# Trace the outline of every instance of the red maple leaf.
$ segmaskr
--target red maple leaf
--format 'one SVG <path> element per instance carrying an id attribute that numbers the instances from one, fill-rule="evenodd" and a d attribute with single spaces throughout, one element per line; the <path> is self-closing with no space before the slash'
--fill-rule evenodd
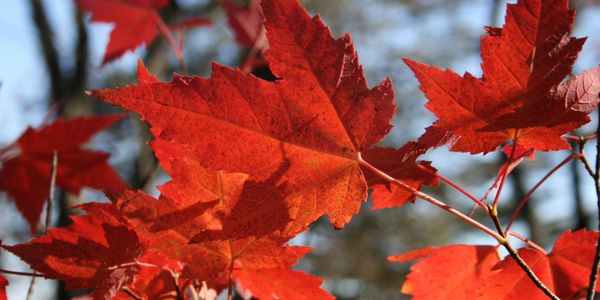
<path id="1" fill-rule="evenodd" d="M 564 102 L 565 106 L 580 112 L 589 113 L 597 106 L 600 95 L 600 65 L 583 72 L 579 76 L 574 76 L 562 83 L 556 88 L 554 96 Z"/>
<path id="2" fill-rule="evenodd" d="M 369 89 L 349 36 L 333 39 L 329 30 L 318 17 L 312 19 L 296 0 L 279 1 L 267 0 L 262 2 L 270 48 L 267 53 L 271 69 L 281 80 L 269 82 L 214 63 L 211 78 L 176 75 L 172 83 L 148 83 L 111 90 L 96 90 L 93 95 L 139 113 L 151 124 L 158 139 L 178 145 L 187 156 L 200 162 L 209 169 L 249 174 L 249 180 L 263 182 L 268 179 L 277 179 L 276 183 L 295 223 L 289 231 L 297 233 L 322 214 L 328 214 L 335 227 L 342 227 L 359 208 L 361 201 L 366 198 L 366 183 L 359 166 L 359 152 L 367 149 L 379 141 L 391 128 L 389 122 L 395 110 L 392 85 L 388 78 L 373 89 Z"/>
<path id="3" fill-rule="evenodd" d="M 118 195 L 110 195 L 112 200 L 134 226 L 139 235 L 153 250 L 181 262 L 184 266 L 182 276 L 191 280 L 206 281 L 210 287 L 219 290 L 228 286 L 230 273 L 243 271 L 260 272 L 264 270 L 283 269 L 288 269 L 302 256 L 310 249 L 309 247 L 289 246 L 285 243 L 288 238 L 275 233 L 258 238 L 254 237 L 210 240 L 205 240 L 192 244 L 188 243 L 203 226 L 206 227 L 207 222 L 203 217 L 210 215 L 209 209 L 216 202 L 198 202 L 204 204 L 204 213 L 201 209 L 196 211 L 194 215 L 190 214 L 185 217 L 173 218 L 167 218 L 163 216 L 181 212 L 180 204 L 166 197 L 156 200 L 141 192 L 126 191 Z M 197 194 L 188 194 L 188 200 L 195 201 Z M 313 291 L 315 285 L 305 287 L 307 293 Z M 202 193 L 205 189 L 197 189 Z"/>
<path id="4" fill-rule="evenodd" d="M 244 6 L 236 3 L 230 0 L 221 0 L 220 2 L 224 9 L 228 18 L 229 25 L 233 30 L 238 43 L 247 49 L 247 53 L 245 59 L 240 65 L 240 69 L 247 71 L 252 68 L 261 66 L 265 66 L 269 63 L 265 59 L 264 52 L 268 47 L 268 43 L 263 24 L 264 18 L 259 0 L 251 0 Z"/>
<path id="5" fill-rule="evenodd" d="M 416 161 L 418 157 L 426 152 L 431 148 L 438 147 L 447 143 L 452 143 L 455 138 L 450 132 L 433 127 L 429 127 L 423 135 L 416 141 L 411 141 L 407 143 L 399 149 L 378 147 L 371 148 L 362 155 L 364 159 L 380 170 L 393 177 L 409 185 L 418 190 L 424 185 L 437 185 L 437 179 L 434 174 L 437 170 L 431 166 L 431 162 L 427 161 Z M 387 181 L 369 171 L 365 168 L 363 168 L 367 182 L 372 191 L 371 197 L 375 200 L 371 209 L 377 209 L 395 206 L 400 206 L 408 201 L 414 201 L 415 195 L 411 192 L 391 184 Z"/>
<path id="6" fill-rule="evenodd" d="M 260 4 L 258 0 L 250 0 L 247 5 L 241 5 L 229 0 L 220 0 L 220 2 L 223 7 L 228 18 L 228 22 L 233 30 L 238 43 L 249 49 L 256 47 L 260 50 L 268 49 L 268 45 L 263 24 L 264 18 Z M 257 45 L 257 41 L 262 41 L 261 44 Z"/>
<path id="7" fill-rule="evenodd" d="M 6 287 L 8 284 L 9 286 L 9 281 L 2 275 L 0 275 L 0 300 L 7 300 Z"/>
<path id="8" fill-rule="evenodd" d="M 277 268 L 273 269 L 245 270 L 235 271 L 232 276 L 238 280 L 238 289 L 245 299 L 249 299 L 252 297 L 260 299 L 280 299 L 301 300 L 324 299 L 335 299 L 332 295 L 319 287 L 323 281 L 321 278 L 295 270 L 287 268 Z"/>
<path id="9" fill-rule="evenodd" d="M 495 246 L 465 245 L 450 245 L 441 247 L 427 247 L 388 257 L 389 261 L 402 262 L 414 260 L 420 260 L 411 267 L 411 271 L 402 287 L 402 292 L 413 296 L 414 300 L 425 299 L 474 299 L 480 286 L 492 272 L 492 268 L 500 259 Z"/>
<path id="10" fill-rule="evenodd" d="M 578 299 L 585 298 L 592 264 L 594 259 L 595 247 L 599 235 L 597 231 L 591 231 L 584 229 L 575 232 L 567 231 L 558 238 L 550 254 L 546 254 L 531 248 L 522 248 L 518 250 L 519 254 L 543 283 L 562 299 Z M 533 282 L 513 259 L 509 256 L 493 268 L 499 271 L 487 278 L 480 289 L 480 299 L 547 299 L 546 295 L 535 286 Z"/>
<path id="11" fill-rule="evenodd" d="M 159 32 L 159 23 L 163 22 L 157 10 L 169 4 L 169 0 L 76 0 L 83 10 L 92 12 L 92 21 L 114 23 L 115 27 L 111 33 L 103 61 L 103 65 L 113 60 L 129 50 L 135 49 L 139 44 L 144 43 L 149 46 Z"/>
<path id="12" fill-rule="evenodd" d="M 126 287 L 129 291 L 127 292 L 121 289 L 114 299 L 120 299 L 127 300 L 131 299 L 131 292 L 143 299 L 162 299 L 168 296 L 177 297 L 177 290 L 184 291 L 190 282 L 183 278 L 177 278 L 179 273 L 182 271 L 183 265 L 177 261 L 168 258 L 155 251 L 150 250 L 145 252 L 138 260 L 141 264 L 149 266 L 153 265 L 157 267 L 141 267 L 130 282 Z M 188 296 L 183 299 L 190 299 Z M 174 285 L 177 281 L 177 287 Z"/>
<path id="13" fill-rule="evenodd" d="M 111 33 L 103 61 L 103 65 L 117 58 L 129 50 L 133 50 L 143 42 L 146 46 L 150 45 L 160 31 L 169 31 L 158 11 L 169 4 L 170 0 L 76 0 L 82 9 L 92 13 L 92 21 L 114 23 L 115 26 Z M 203 18 L 195 18 L 174 25 L 175 28 L 210 24 L 210 20 Z"/>
<path id="14" fill-rule="evenodd" d="M 58 160 L 56 180 L 57 185 L 68 191 L 77 194 L 83 186 L 101 189 L 119 189 L 128 187 L 107 162 L 109 154 L 102 152 L 85 150 L 81 149 L 81 145 L 90 139 L 93 134 L 122 118 L 116 114 L 107 116 L 85 117 L 69 120 L 59 119 L 50 125 L 37 129 L 28 128 L 15 143 L 19 154 L 2 162 L 3 166 L 0 172 L 0 190 L 5 190 L 14 200 L 18 208 L 23 214 L 30 225 L 31 231 L 35 232 L 45 200 L 48 196 L 54 151 L 56 151 Z"/>
<path id="15" fill-rule="evenodd" d="M 588 87 L 593 86 L 592 90 L 598 91 L 600 78 L 597 67 L 592 73 L 584 73 L 583 78 L 573 77 L 566 86 L 556 88 L 566 76 L 570 75 L 573 64 L 585 40 L 570 37 L 575 11 L 568 9 L 568 0 L 541 1 L 535 0 L 509 4 L 503 28 L 486 28 L 488 35 L 482 37 L 481 50 L 483 75 L 481 79 L 467 73 L 462 77 L 450 70 L 444 70 L 408 59 L 404 60 L 419 79 L 423 91 L 429 100 L 426 105 L 439 119 L 434 126 L 448 130 L 459 137 L 451 149 L 455 151 L 467 151 L 472 153 L 489 152 L 508 140 L 516 140 L 525 147 L 541 150 L 554 150 L 571 148 L 560 136 L 586 123 L 590 119 L 579 108 L 587 105 L 587 110 L 598 103 L 598 93 L 581 93 Z M 572 89 L 567 98 L 565 90 L 570 87 L 584 87 L 584 89 Z"/>
<path id="16" fill-rule="evenodd" d="M 284 228 L 290 220 L 288 213 L 288 209 L 283 200 L 280 191 L 271 184 L 251 181 L 247 181 L 248 175 L 239 173 L 228 174 L 221 172 L 211 172 L 203 168 L 199 162 L 189 159 L 176 159 L 171 162 L 170 174 L 174 179 L 159 188 L 163 194 L 174 199 L 180 199 L 180 203 L 186 200 L 204 201 L 215 200 L 219 203 L 210 209 L 208 218 L 215 221 L 217 227 L 200 229 L 190 241 L 197 242 L 216 239 L 223 240 L 252 236 L 259 237 Z M 161 227 L 179 226 L 181 222 L 177 217 L 173 225 L 165 224 Z M 157 156 L 161 158 L 161 151 L 157 150 Z M 154 149 L 160 148 L 155 142 Z"/>
<path id="17" fill-rule="evenodd" d="M 110 203 L 88 203 L 78 207 L 88 211 L 87 215 L 71 217 L 73 223 L 66 227 L 50 229 L 47 234 L 35 238 L 29 242 L 12 246 L 2 245 L 2 247 L 18 256 L 46 278 L 63 280 L 69 288 L 86 288 L 95 287 L 94 299 L 104 299 L 108 295 L 114 295 L 122 284 L 130 280 L 131 276 L 136 272 L 136 265 L 132 264 L 144 249 L 138 238 L 135 231 L 123 216 Z"/>

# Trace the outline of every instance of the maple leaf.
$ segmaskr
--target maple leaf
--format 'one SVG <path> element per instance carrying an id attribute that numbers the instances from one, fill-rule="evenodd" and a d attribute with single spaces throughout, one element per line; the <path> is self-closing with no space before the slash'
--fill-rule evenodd
<path id="1" fill-rule="evenodd" d="M 555 92 L 562 80 L 571 73 L 572 66 L 586 39 L 570 38 L 575 11 L 569 9 L 567 0 L 548 1 L 534 0 L 508 4 L 504 28 L 487 28 L 487 35 L 482 37 L 481 50 L 483 75 L 481 79 L 467 73 L 462 77 L 450 70 L 444 70 L 408 59 L 404 60 L 416 75 L 429 102 L 425 105 L 440 119 L 433 125 L 448 130 L 459 137 L 450 150 L 477 153 L 491 151 L 504 142 L 515 139 L 525 147 L 540 150 L 553 150 L 570 148 L 569 144 L 560 137 L 590 120 L 579 108 L 587 104 L 587 110 L 598 102 L 598 95 L 576 92 L 573 87 L 589 87 L 592 81 L 592 90 L 598 90 L 598 68 L 580 78 L 574 77 Z M 565 98 L 569 85 L 571 93 Z"/>
<path id="2" fill-rule="evenodd" d="M 229 0 L 221 0 L 220 2 L 223 7 L 228 18 L 229 25 L 233 29 L 237 42 L 248 50 L 247 56 L 240 65 L 240 69 L 247 71 L 250 68 L 254 68 L 256 74 L 256 68 L 267 68 L 268 63 L 265 59 L 264 52 L 268 47 L 268 43 L 263 24 L 264 18 L 260 4 L 258 0 L 251 0 L 244 6 Z"/>
<path id="3" fill-rule="evenodd" d="M 103 60 L 103 65 L 117 58 L 129 50 L 133 50 L 142 43 L 149 46 L 156 37 L 159 31 L 168 31 L 161 16 L 159 15 L 158 10 L 168 5 L 171 0 L 77 0 L 77 2 L 82 9 L 92 13 L 92 21 L 114 23 L 114 28 L 111 32 L 109 42 Z M 202 18 L 194 18 L 173 25 L 173 29 L 177 29 L 190 26 L 206 25 L 211 23 L 208 19 Z"/>
<path id="4" fill-rule="evenodd" d="M 220 0 L 220 2 L 223 7 L 228 18 L 229 24 L 233 30 L 238 43 L 250 49 L 256 47 L 261 50 L 265 50 L 268 46 L 263 23 L 264 18 L 260 4 L 258 0 L 250 0 L 247 5 L 241 5 L 229 0 Z M 258 41 L 262 41 L 260 45 L 256 45 Z"/>
<path id="5" fill-rule="evenodd" d="M 282 199 L 280 192 L 269 184 L 251 181 L 247 181 L 248 175 L 237 173 L 228 174 L 221 172 L 211 172 L 203 168 L 199 162 L 189 159 L 177 159 L 172 161 L 170 169 L 173 180 L 159 188 L 163 194 L 174 199 L 218 200 L 218 204 L 211 208 L 207 214 L 211 214 L 210 219 L 218 220 L 218 228 L 207 228 L 199 232 L 192 238 L 190 242 L 198 242 L 217 239 L 222 240 L 252 236 L 257 238 L 285 227 L 290 220 L 287 214 L 288 209 Z M 178 217 L 174 226 L 178 226 L 181 222 Z M 161 151 L 157 150 L 157 157 L 162 157 Z M 154 143 L 154 150 L 161 147 Z"/>
<path id="6" fill-rule="evenodd" d="M 253 236 L 242 238 L 233 238 L 226 240 L 205 240 L 192 244 L 188 243 L 207 222 L 203 218 L 202 212 L 197 212 L 194 217 L 190 216 L 177 218 L 178 222 L 173 221 L 161 223 L 166 226 L 156 227 L 157 221 L 162 216 L 172 214 L 169 210 L 176 212 L 180 211 L 175 201 L 165 197 L 155 199 L 141 192 L 125 191 L 117 195 L 109 194 L 113 202 L 121 210 L 140 236 L 153 250 L 161 253 L 184 264 L 182 276 L 193 280 L 206 281 L 210 286 L 218 290 L 229 285 L 229 276 L 231 272 L 245 271 L 260 272 L 273 269 L 288 269 L 311 248 L 300 246 L 289 246 L 285 243 L 288 238 L 275 233 L 258 238 Z M 204 202 L 206 211 L 215 202 Z M 312 286 L 306 286 L 307 292 L 312 290 Z M 198 199 L 192 195 L 189 195 L 191 199 Z"/>
<path id="7" fill-rule="evenodd" d="M 7 300 L 6 287 L 8 284 L 9 286 L 9 281 L 2 275 L 0 275 L 0 300 Z"/>
<path id="8" fill-rule="evenodd" d="M 260 182 L 274 177 L 294 222 L 288 232 L 297 232 L 323 214 L 328 214 L 334 226 L 340 228 L 358 211 L 361 201 L 366 198 L 366 184 L 359 166 L 359 153 L 375 144 L 391 129 L 390 120 L 395 110 L 392 85 L 389 77 L 374 88 L 369 89 L 349 35 L 334 40 L 329 30 L 318 16 L 312 19 L 296 0 L 278 1 L 268 0 L 262 2 L 270 48 L 266 54 L 272 70 L 280 79 L 271 83 L 215 63 L 210 78 L 176 75 L 171 83 L 147 83 L 110 90 L 95 90 L 92 95 L 139 113 L 151 124 L 158 139 L 179 145 L 188 157 L 198 160 L 209 169 L 249 174 L 249 180 Z"/>
<path id="9" fill-rule="evenodd" d="M 156 11 L 169 4 L 169 0 L 76 0 L 82 9 L 92 12 L 92 21 L 114 23 L 115 27 L 111 33 L 109 42 L 103 60 L 103 65 L 113 60 L 129 50 L 135 49 L 139 44 L 144 43 L 149 46 L 157 35 L 159 23 L 163 21 Z"/>
<path id="10" fill-rule="evenodd" d="M 374 147 L 368 150 L 363 154 L 363 158 L 378 169 L 418 190 L 424 185 L 437 185 L 437 179 L 434 174 L 437 170 L 431 166 L 431 162 L 427 161 L 415 161 L 418 157 L 426 152 L 431 148 L 438 147 L 447 143 L 452 143 L 455 137 L 447 131 L 439 129 L 435 127 L 429 127 L 423 135 L 416 141 L 411 141 L 407 143 L 399 149 L 379 147 Z M 372 191 L 371 197 L 375 200 L 371 209 L 377 209 L 395 206 L 400 206 L 408 201 L 414 201 L 415 195 L 411 192 L 390 183 L 365 168 L 363 168 L 367 182 Z"/>
<path id="11" fill-rule="evenodd" d="M 441 247 L 427 247 L 388 257 L 388 261 L 403 262 L 414 260 L 420 260 L 411 267 L 411 271 L 402 287 L 402 292 L 413 296 L 413 300 L 426 299 L 474 299 L 479 287 L 492 272 L 492 267 L 500 261 L 496 246 L 468 245 L 450 245 Z"/>
<path id="12" fill-rule="evenodd" d="M 592 265 L 594 258 L 595 248 L 598 238 L 598 232 L 584 229 L 575 232 L 567 231 L 558 238 L 550 254 L 546 254 L 532 248 L 522 248 L 518 250 L 519 254 L 543 283 L 562 299 L 579 299 L 585 297 Z M 547 299 L 546 295 L 534 285 L 532 281 L 511 257 L 507 257 L 493 268 L 499 271 L 487 278 L 480 290 L 480 299 Z"/>
<path id="13" fill-rule="evenodd" d="M 600 99 L 600 65 L 583 72 L 580 75 L 572 77 L 558 86 L 555 93 L 555 97 L 563 100 L 566 107 L 570 107 L 574 110 L 586 113 L 589 113 L 597 106 Z"/>
<path id="14" fill-rule="evenodd" d="M 54 123 L 38 129 L 28 128 L 15 143 L 18 148 L 19 155 L 10 158 L 4 161 L 0 174 L 0 190 L 5 190 L 14 200 L 18 209 L 22 212 L 29 224 L 32 232 L 35 232 L 45 200 L 48 197 L 54 150 L 58 158 L 56 181 L 57 185 L 68 191 L 77 194 L 83 186 L 99 189 L 120 189 L 128 187 L 107 162 L 109 155 L 103 152 L 84 150 L 80 148 L 93 134 L 122 118 L 117 115 L 109 115 L 93 117 L 83 117 L 70 120 L 58 119 Z"/>
<path id="15" fill-rule="evenodd" d="M 243 270 L 234 272 L 232 276 L 238 280 L 238 289 L 245 299 L 251 299 L 252 297 L 260 299 L 281 299 L 300 300 L 323 299 L 335 299 L 332 295 L 319 287 L 323 281 L 321 278 L 292 269 L 279 268 L 277 269 Z"/>
<path id="16" fill-rule="evenodd" d="M 167 295 L 177 296 L 176 293 L 177 288 L 182 291 L 186 289 L 187 280 L 183 278 L 177 278 L 178 287 L 175 286 L 175 275 L 182 271 L 183 265 L 177 261 L 168 258 L 155 251 L 150 250 L 145 252 L 138 260 L 142 264 L 158 266 L 156 267 L 140 267 L 138 272 L 134 275 L 132 281 L 125 287 L 142 299 L 159 299 L 163 298 Z M 114 299 L 131 299 L 131 295 L 121 289 Z"/>
<path id="17" fill-rule="evenodd" d="M 12 246 L 2 245 L 3 248 L 18 256 L 47 278 L 63 280 L 69 289 L 95 287 L 94 299 L 104 299 L 108 295 L 114 295 L 121 285 L 130 279 L 137 269 L 134 265 L 126 265 L 135 261 L 144 249 L 132 227 L 122 215 L 110 203 L 89 203 L 78 206 L 87 211 L 87 215 L 71 217 L 73 223 L 66 227 L 50 229 L 47 234 L 37 237 L 26 243 Z"/>

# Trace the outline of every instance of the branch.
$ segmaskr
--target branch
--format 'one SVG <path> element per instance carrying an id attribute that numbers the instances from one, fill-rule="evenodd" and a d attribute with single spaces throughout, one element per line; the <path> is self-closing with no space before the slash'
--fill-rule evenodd
<path id="1" fill-rule="evenodd" d="M 56 178 L 58 161 L 58 155 L 56 149 L 53 153 L 52 161 L 51 178 L 49 189 L 49 195 L 47 203 L 45 226 L 45 233 L 47 233 L 50 226 L 51 225 L 52 213 L 54 198 L 56 182 Z"/>
<path id="2" fill-rule="evenodd" d="M 516 219 L 519 213 L 534 192 L 553 174 L 559 169 L 573 159 L 579 157 L 579 153 L 572 153 L 546 174 L 521 200 L 518 206 L 514 212 L 507 226 L 506 231 L 509 231 L 512 225 Z"/>
<path id="3" fill-rule="evenodd" d="M 119 289 L 124 292 L 133 299 L 138 300 L 142 300 L 143 298 L 141 297 L 127 286 L 123 286 Z"/>
<path id="4" fill-rule="evenodd" d="M 467 216 L 446 204 L 426 194 L 417 190 L 410 186 L 390 176 L 384 172 L 378 169 L 362 159 L 359 153 L 359 164 L 383 179 L 399 187 L 411 192 L 416 196 L 437 206 L 451 213 L 495 238 L 499 243 L 504 246 L 511 255 L 531 279 L 538 288 L 551 298 L 557 300 L 561 300 L 543 284 L 526 263 L 514 250 L 507 239 L 497 216 L 497 211 L 496 207 L 487 207 L 498 231 L 498 234 L 486 226 Z M 512 159 L 512 153 L 508 160 Z"/>
<path id="5" fill-rule="evenodd" d="M 445 182 L 470 199 L 474 201 L 477 205 L 481 207 L 489 214 L 490 212 L 487 205 L 486 205 L 479 199 L 467 191 L 459 185 L 450 179 L 442 175 L 437 172 L 435 172 L 430 169 L 423 166 L 417 163 L 417 167 L 422 170 L 430 173 L 436 177 L 437 178 Z"/>
<path id="6" fill-rule="evenodd" d="M 429 195 L 417 190 L 401 181 L 395 179 L 384 172 L 378 169 L 362 159 L 359 153 L 359 164 L 372 172 L 381 178 L 403 189 L 424 200 L 445 210 L 493 237 L 500 243 L 504 242 L 506 239 L 489 228 L 443 202 Z"/>
<path id="7" fill-rule="evenodd" d="M 580 138 L 579 143 L 579 152 L 580 156 L 579 158 L 582 163 L 583 163 L 586 170 L 590 176 L 590 177 L 595 178 L 595 173 L 590 163 L 585 154 L 584 148 L 586 140 Z"/>
<path id="8" fill-rule="evenodd" d="M 515 130 L 514 135 L 512 141 L 512 145 L 511 152 L 506 162 L 506 167 L 502 175 L 501 181 L 499 185 L 493 202 L 492 209 L 495 210 L 497 209 L 498 202 L 507 178 L 508 174 L 509 167 L 512 161 L 513 160 L 517 145 L 517 136 L 518 130 Z"/>
<path id="9" fill-rule="evenodd" d="M 167 40 L 168 43 L 173 50 L 177 59 L 179 66 L 183 73 L 187 73 L 184 62 L 183 51 L 179 43 L 176 42 L 170 30 L 160 15 L 156 14 L 155 17 L 159 27 L 159 29 L 162 34 Z"/>
<path id="10" fill-rule="evenodd" d="M 541 252 L 542 253 L 547 254 L 546 250 L 531 240 L 520 234 L 516 232 L 512 231 L 507 231 L 506 234 L 511 235 L 524 242 L 533 248 Z"/>
<path id="11" fill-rule="evenodd" d="M 45 62 L 50 76 L 51 90 L 52 101 L 57 101 L 64 95 L 63 86 L 64 80 L 60 68 L 57 51 L 53 43 L 52 38 L 53 34 L 40 0 L 29 0 L 32 11 L 32 17 L 38 32 L 39 40 Z"/>
<path id="12" fill-rule="evenodd" d="M 23 276 L 40 277 L 44 277 L 44 275 L 39 273 L 35 273 L 21 272 L 8 270 L 4 269 L 0 269 L 0 273 L 15 275 Z"/>
<path id="13" fill-rule="evenodd" d="M 573 189 L 572 188 L 573 199 L 575 206 L 575 214 L 576 222 L 575 229 L 587 228 L 590 220 L 590 218 L 586 212 L 584 206 L 584 198 L 580 189 L 581 181 L 581 177 L 579 173 L 578 163 L 577 161 L 573 161 L 569 164 L 570 168 L 571 178 Z M 579 160 L 583 162 L 582 157 L 586 156 L 583 152 L 584 146 L 584 141 L 580 140 L 581 141 L 570 141 L 571 146 L 574 150 L 579 144 L 579 150 L 580 158 Z"/>
<path id="14" fill-rule="evenodd" d="M 560 298 L 553 293 L 535 274 L 527 264 L 512 247 L 508 241 L 504 242 L 506 243 L 501 243 L 511 256 L 517 263 L 526 273 L 529 277 L 539 289 L 543 291 L 548 297 L 554 300 L 560 300 Z"/>
<path id="15" fill-rule="evenodd" d="M 232 300 L 233 285 L 232 278 L 232 274 L 234 266 L 234 263 L 235 259 L 231 259 L 230 265 L 229 268 L 228 276 L 227 293 L 227 300 Z"/>
<path id="16" fill-rule="evenodd" d="M 47 233 L 50 226 L 52 215 L 52 204 L 54 201 L 55 188 L 56 184 L 56 179 L 58 160 L 58 155 L 56 150 L 54 150 L 52 158 L 51 173 L 49 188 L 49 194 L 47 204 L 45 224 L 44 233 Z M 31 299 L 34 289 L 35 283 L 37 276 L 32 276 L 29 287 L 26 296 L 27 300 Z M 37 275 L 37 271 L 33 273 Z"/>
<path id="17" fill-rule="evenodd" d="M 597 207 L 598 219 L 600 222 L 600 175 L 599 177 L 600 169 L 600 120 L 598 120 L 597 130 L 596 134 L 597 148 L 595 170 L 593 178 L 594 178 L 596 195 L 597 201 Z M 594 299 L 596 287 L 596 283 L 598 278 L 598 269 L 600 262 L 600 236 L 596 245 L 596 249 L 592 269 L 590 274 L 587 295 L 588 300 Z M 598 116 L 600 116 L 600 109 L 598 109 Z M 598 224 L 600 231 L 600 223 L 599 226 Z"/>

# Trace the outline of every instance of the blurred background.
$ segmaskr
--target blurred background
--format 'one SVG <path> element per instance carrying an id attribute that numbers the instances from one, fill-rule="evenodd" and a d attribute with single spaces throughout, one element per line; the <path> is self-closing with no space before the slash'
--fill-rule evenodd
<path id="1" fill-rule="evenodd" d="M 112 62 L 102 66 L 102 60 L 112 26 L 108 23 L 90 23 L 90 14 L 81 11 L 73 0 L 3 0 L 0 5 L 0 148 L 11 143 L 29 126 L 38 127 L 57 115 L 68 117 L 121 111 L 82 94 L 85 89 L 119 86 L 135 82 L 135 63 L 141 57 L 152 73 L 162 80 L 170 80 L 171 73 L 180 69 L 173 51 L 163 37 L 159 37 L 150 45 L 143 45 Z M 319 13 L 336 37 L 350 32 L 371 86 L 390 75 L 395 85 L 398 110 L 394 120 L 395 127 L 383 144 L 399 147 L 409 140 L 417 138 L 436 118 L 423 107 L 425 100 L 413 75 L 401 60 L 405 56 L 462 73 L 467 71 L 480 76 L 479 38 L 485 25 L 502 25 L 506 1 L 494 0 L 469 1 L 465 0 L 307 0 L 302 2 L 312 14 Z M 393 264 L 386 261 L 386 256 L 424 246 L 454 243 L 474 243 L 493 244 L 493 240 L 430 204 L 418 200 L 403 207 L 371 211 L 369 202 L 365 203 L 360 213 L 341 231 L 333 230 L 326 219 L 317 221 L 310 231 L 296 238 L 292 242 L 316 247 L 297 267 L 326 279 L 324 287 L 341 299 L 406 299 L 399 290 L 411 264 Z M 571 163 L 560 170 L 536 192 L 513 228 L 545 247 L 550 247 L 557 235 L 567 229 L 597 226 L 593 183 L 580 164 Z M 237 43 L 222 6 L 215 0 L 173 0 L 161 13 L 167 23 L 200 16 L 210 18 L 214 24 L 185 30 L 184 59 L 187 73 L 208 76 L 211 61 L 236 67 L 246 59 L 249 49 Z M 155 186 L 168 180 L 168 176 L 158 168 L 146 141 L 151 138 L 145 124 L 133 113 L 129 118 L 95 136 L 88 147 L 111 152 L 111 163 L 133 187 L 157 193 Z M 492 183 L 504 158 L 499 152 L 473 156 L 461 153 L 450 153 L 443 147 L 424 156 L 446 176 L 466 187 L 472 194 L 481 197 Z M 536 161 L 526 161 L 511 175 L 502 199 L 501 215 L 508 218 L 521 197 L 554 166 L 570 153 L 569 152 L 537 153 Z M 574 70 L 574 74 L 600 63 L 600 1 L 570 1 L 578 13 L 573 35 L 589 37 Z M 26 222 L 5 193 L 0 191 L 0 238 L 5 245 L 23 242 L 31 238 Z M 99 191 L 85 190 L 78 196 L 59 193 L 61 206 L 56 205 L 54 225 L 66 222 L 66 207 L 81 202 L 105 199 Z M 472 209 L 472 202 L 448 186 L 443 184 L 426 190 L 467 213 Z M 59 284 L 49 281 L 38 281 L 33 299 L 68 299 L 68 295 Z M 9 299 L 24 299 L 30 278 L 7 276 Z M 2 268 L 28 272 L 28 267 L 5 251 L 0 254 Z M 582 134 L 593 133 L 596 120 L 580 130 Z M 589 156 L 595 154 L 594 142 L 587 144 Z M 485 217 L 476 213 L 475 217 L 487 224 Z"/>

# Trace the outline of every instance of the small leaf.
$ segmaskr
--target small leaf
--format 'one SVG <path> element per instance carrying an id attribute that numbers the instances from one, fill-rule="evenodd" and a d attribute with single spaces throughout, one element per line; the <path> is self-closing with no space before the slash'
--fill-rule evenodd
<path id="1" fill-rule="evenodd" d="M 6 190 L 28 222 L 32 233 L 36 231 L 42 209 L 48 196 L 54 151 L 57 151 L 58 161 L 56 180 L 57 185 L 72 193 L 78 194 L 81 188 L 86 186 L 98 189 L 122 189 L 128 186 L 108 163 L 108 154 L 96 151 L 82 150 L 81 145 L 90 139 L 92 135 L 120 119 L 119 115 L 108 115 L 93 117 L 83 117 L 70 120 L 59 119 L 50 125 L 37 129 L 29 128 L 16 142 L 20 150 L 20 154 L 3 162 L 3 166 L 0 172 L 0 190 Z"/>
<path id="2" fill-rule="evenodd" d="M 114 295 L 120 286 L 127 282 L 136 271 L 135 265 L 122 265 L 134 262 L 144 249 L 138 238 L 137 234 L 125 218 L 109 203 L 88 203 L 78 207 L 88 211 L 87 215 L 71 217 L 73 223 L 66 227 L 50 229 L 47 234 L 35 238 L 29 242 L 12 246 L 3 245 L 2 247 L 18 256 L 46 278 L 63 280 L 69 289 L 80 288 L 96 288 L 93 296 L 97 299 L 104 299 L 106 295 Z"/>
<path id="3" fill-rule="evenodd" d="M 389 261 L 402 262 L 413 260 L 419 260 L 419 262 L 413 265 L 405 283 L 402 287 L 402 292 L 413 296 L 413 300 L 426 299 L 475 299 L 479 287 L 492 272 L 492 267 L 500 260 L 495 246 L 465 245 L 451 245 L 440 247 L 427 247 L 388 257 Z"/>

